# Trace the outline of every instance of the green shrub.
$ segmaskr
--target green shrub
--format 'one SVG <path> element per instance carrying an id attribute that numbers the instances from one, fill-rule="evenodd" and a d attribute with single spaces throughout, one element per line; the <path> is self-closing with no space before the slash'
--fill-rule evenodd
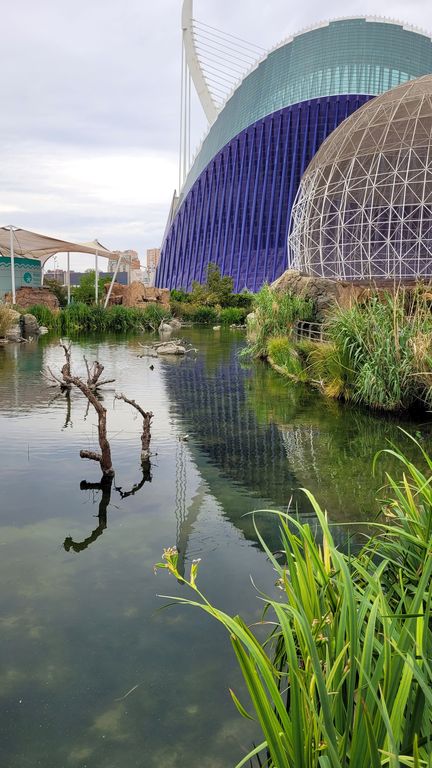
<path id="1" fill-rule="evenodd" d="M 246 317 L 248 313 L 247 309 L 245 309 L 238 307 L 226 307 L 220 311 L 218 319 L 221 324 L 226 325 L 240 325 L 244 324 Z"/>
<path id="2" fill-rule="evenodd" d="M 183 596 L 171 598 L 181 604 L 200 608 L 227 629 L 248 693 L 249 703 L 243 702 L 230 690 L 234 704 L 243 717 L 256 719 L 262 731 L 262 742 L 237 764 L 240 768 L 257 756 L 260 765 L 276 768 L 393 768 L 430 766 L 432 750 L 432 668 L 430 660 L 432 641 L 432 499 L 430 478 L 432 461 L 426 454 L 426 476 L 399 453 L 404 472 L 401 484 L 389 478 L 393 493 L 384 510 L 389 522 L 376 524 L 377 534 L 358 555 L 345 555 L 335 546 L 326 515 L 312 495 L 306 491 L 318 521 L 322 544 L 317 544 L 310 526 L 287 514 L 279 514 L 281 545 L 277 559 L 256 530 L 278 582 L 279 599 L 266 598 L 265 620 L 275 628 L 264 643 L 238 615 L 233 617 L 212 605 L 197 585 L 198 561 L 193 561 L 187 578 L 179 572 L 177 549 L 164 549 L 163 562 L 157 564 L 191 589 L 193 600 Z"/>
<path id="3" fill-rule="evenodd" d="M 170 292 L 170 301 L 178 302 L 181 303 L 185 303 L 190 302 L 190 294 L 189 294 L 181 289 L 172 289 Z"/>
<path id="4" fill-rule="evenodd" d="M 266 356 L 269 339 L 275 336 L 282 336 L 290 333 L 295 322 L 299 320 L 311 320 L 314 316 L 314 306 L 312 301 L 292 294 L 288 292 L 274 292 L 268 285 L 264 285 L 255 296 L 253 306 L 254 318 L 250 329 L 254 336 L 254 340 L 249 347 L 251 353 L 256 356 Z"/>
<path id="5" fill-rule="evenodd" d="M 211 306 L 196 306 L 191 304 L 192 311 L 190 317 L 193 322 L 204 324 L 215 324 L 218 320 L 218 310 Z"/>
<path id="6" fill-rule="evenodd" d="M 229 306 L 243 308 L 249 311 L 251 311 L 254 299 L 254 294 L 245 291 L 245 292 L 238 294 L 232 294 L 229 299 Z"/>

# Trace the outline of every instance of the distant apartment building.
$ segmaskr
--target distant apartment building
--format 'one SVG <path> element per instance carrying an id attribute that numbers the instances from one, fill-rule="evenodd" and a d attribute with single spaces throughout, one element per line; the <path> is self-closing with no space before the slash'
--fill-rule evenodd
<path id="1" fill-rule="evenodd" d="M 147 269 L 151 272 L 157 269 L 159 261 L 161 250 L 160 248 L 153 248 L 147 250 L 146 254 L 147 260 L 147 265 L 146 263 Z"/>

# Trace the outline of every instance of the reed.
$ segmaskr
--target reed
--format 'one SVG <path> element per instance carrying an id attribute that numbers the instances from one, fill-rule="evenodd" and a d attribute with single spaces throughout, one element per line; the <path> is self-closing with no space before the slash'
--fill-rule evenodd
<path id="1" fill-rule="evenodd" d="M 430 487 L 432 460 L 422 449 L 421 456 L 422 471 L 393 447 L 389 449 L 404 469 L 401 481 L 388 477 L 391 495 L 384 506 L 385 522 L 377 522 L 373 539 L 355 556 L 337 550 L 326 515 L 312 495 L 306 491 L 320 527 L 319 545 L 309 525 L 301 524 L 294 516 L 279 514 L 282 556 L 275 557 L 257 531 L 262 546 L 275 573 L 281 598 L 259 596 L 265 600 L 264 620 L 275 626 L 266 642 L 262 644 L 240 616 L 230 616 L 211 604 L 197 586 L 198 562 L 193 562 L 188 577 L 182 577 L 178 570 L 178 555 L 175 549 L 164 550 L 163 562 L 157 564 L 192 589 L 193 598 L 171 597 L 182 605 L 198 607 L 226 627 L 248 691 L 249 703 L 241 702 L 232 690 L 231 697 L 241 715 L 256 720 L 262 730 L 262 742 L 237 764 L 239 768 L 258 758 L 271 768 L 390 768 L 431 766 L 432 744 L 432 621 L 431 612 L 432 590 L 432 494 Z"/>

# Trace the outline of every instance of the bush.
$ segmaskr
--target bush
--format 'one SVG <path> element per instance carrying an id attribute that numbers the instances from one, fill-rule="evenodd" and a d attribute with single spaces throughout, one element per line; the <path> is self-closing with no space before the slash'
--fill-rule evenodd
<path id="1" fill-rule="evenodd" d="M 249 311 L 251 311 L 254 299 L 254 294 L 248 292 L 244 292 L 239 294 L 232 294 L 229 299 L 229 306 L 243 308 Z"/>
<path id="2" fill-rule="evenodd" d="M 407 766 L 429 766 L 432 749 L 432 669 L 429 658 L 432 645 L 432 498 L 430 479 L 432 460 L 424 452 L 421 461 L 427 465 L 426 476 L 393 448 L 391 454 L 399 456 L 405 474 L 400 484 L 389 478 L 393 494 L 386 504 L 387 522 L 376 524 L 376 535 L 358 555 L 341 553 L 335 545 L 326 516 L 313 496 L 306 491 L 318 521 L 322 545 L 317 545 L 310 527 L 285 514 L 279 514 L 281 546 L 277 559 L 257 531 L 281 591 L 278 599 L 266 598 L 265 619 L 275 627 L 266 642 L 262 642 L 240 616 L 230 616 L 211 604 L 197 586 L 198 561 L 193 561 L 187 578 L 179 572 L 177 549 L 164 549 L 163 562 L 157 563 L 190 589 L 194 598 L 173 597 L 178 603 L 200 608 L 227 629 L 250 698 L 249 704 L 241 703 L 234 692 L 230 691 L 234 704 L 242 717 L 251 718 L 250 707 L 262 731 L 262 743 L 238 764 L 238 768 L 258 756 L 258 763 L 273 768 L 377 768 Z"/>
<path id="3" fill-rule="evenodd" d="M 47 327 L 50 330 L 54 330 L 61 331 L 60 312 L 56 313 L 44 305 L 34 305 L 23 311 L 33 315 L 34 315 L 39 325 Z"/>
<path id="4" fill-rule="evenodd" d="M 170 301 L 183 303 L 184 302 L 190 302 L 190 294 L 189 294 L 181 289 L 172 289 L 170 292 Z"/>
<path id="5" fill-rule="evenodd" d="M 0 306 L 0 338 L 4 338 L 8 332 L 16 322 L 14 312 L 13 310 L 6 306 Z"/>
<path id="6" fill-rule="evenodd" d="M 314 316 L 314 306 L 312 301 L 299 297 L 288 292 L 274 292 L 268 285 L 264 285 L 254 297 L 253 310 L 255 317 L 250 329 L 256 338 L 249 348 L 250 352 L 255 356 L 266 356 L 268 343 L 272 337 L 277 336 L 289 335 L 295 322 L 299 320 L 312 320 Z"/>
<path id="7" fill-rule="evenodd" d="M 196 306 L 191 304 L 192 311 L 190 317 L 193 322 L 204 324 L 215 324 L 218 320 L 218 310 L 211 306 Z"/>
<path id="8" fill-rule="evenodd" d="M 244 309 L 237 307 L 226 307 L 220 311 L 218 319 L 221 324 L 226 325 L 241 325 L 245 322 L 248 311 Z"/>

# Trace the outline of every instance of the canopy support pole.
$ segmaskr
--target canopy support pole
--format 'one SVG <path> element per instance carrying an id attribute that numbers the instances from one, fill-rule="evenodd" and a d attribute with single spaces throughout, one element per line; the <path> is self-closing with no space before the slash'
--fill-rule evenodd
<path id="1" fill-rule="evenodd" d="M 95 257 L 95 300 L 96 306 L 98 303 L 98 253 L 96 250 Z"/>
<path id="2" fill-rule="evenodd" d="M 67 252 L 67 305 L 69 306 L 71 302 L 71 295 L 70 274 L 70 252 Z"/>
<path id="3" fill-rule="evenodd" d="M 123 256 L 119 255 L 114 273 L 106 296 L 104 304 L 104 308 L 107 308 L 108 303 L 110 298 L 113 286 L 119 270 L 120 263 L 123 257 Z"/>
<path id="4" fill-rule="evenodd" d="M 16 303 L 16 295 L 15 272 L 15 268 L 14 245 L 14 239 L 13 228 L 14 227 L 10 226 L 10 248 L 11 270 L 11 276 L 12 298 L 12 302 L 14 306 Z"/>

